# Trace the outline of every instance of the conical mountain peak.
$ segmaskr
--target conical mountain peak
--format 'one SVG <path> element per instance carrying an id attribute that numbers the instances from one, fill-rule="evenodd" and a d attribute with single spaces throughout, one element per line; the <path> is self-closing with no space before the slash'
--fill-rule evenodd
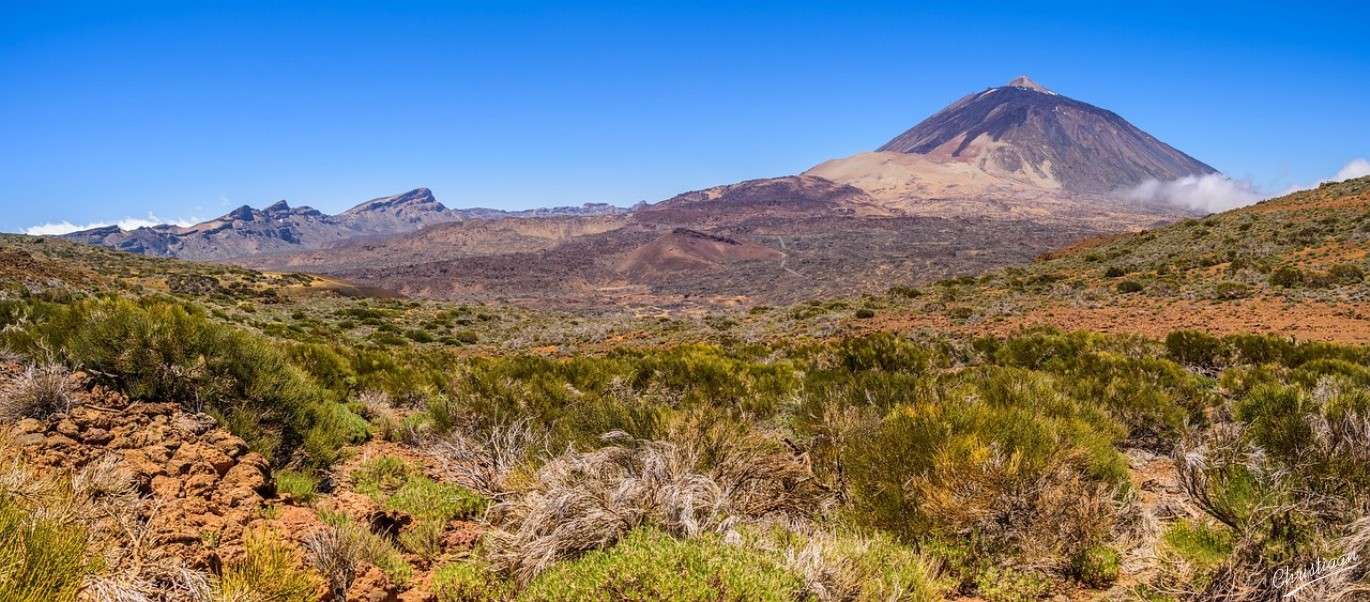
<path id="1" fill-rule="evenodd" d="M 1151 180 L 1169 181 L 1187 176 L 1214 173 L 1214 169 L 1149 135 L 1112 112 L 1050 91 L 1024 75 L 1001 87 L 970 94 L 889 141 L 877 150 L 927 156 L 934 161 L 970 163 L 991 173 L 1074 192 L 1107 193 Z"/>
<path id="2" fill-rule="evenodd" d="M 1054 92 L 1039 84 L 1026 75 L 1022 75 L 1007 83 L 1005 87 L 1013 87 L 1027 89 L 1047 93 L 1054 93 Z"/>

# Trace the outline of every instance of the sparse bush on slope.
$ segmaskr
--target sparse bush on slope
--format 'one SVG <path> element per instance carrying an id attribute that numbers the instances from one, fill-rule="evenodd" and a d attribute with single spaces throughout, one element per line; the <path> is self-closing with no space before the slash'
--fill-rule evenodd
<path id="1" fill-rule="evenodd" d="M 22 350 L 49 350 L 66 363 L 93 371 L 134 399 L 180 402 L 192 411 L 206 411 L 221 418 L 226 425 L 263 454 L 281 463 L 299 449 L 316 463 L 329 463 L 343 446 L 366 437 L 366 423 L 334 399 L 269 340 L 213 321 L 198 310 L 174 303 L 120 299 L 92 299 L 65 304 L 38 303 L 29 307 L 27 317 L 4 334 L 9 346 Z"/>
<path id="2" fill-rule="evenodd" d="M 687 540 L 680 540 L 650 528 L 638 528 L 626 534 L 620 542 L 610 549 L 593 551 L 577 559 L 553 567 L 536 578 L 516 599 L 522 602 L 573 600 L 616 602 L 622 600 L 671 600 L 683 602 L 791 602 L 804 598 L 803 581 L 763 554 L 722 542 L 718 535 L 706 535 Z"/>

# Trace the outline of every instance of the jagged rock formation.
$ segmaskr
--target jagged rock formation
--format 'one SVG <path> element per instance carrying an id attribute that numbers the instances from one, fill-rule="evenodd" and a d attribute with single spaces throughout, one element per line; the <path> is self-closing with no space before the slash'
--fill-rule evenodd
<path id="1" fill-rule="evenodd" d="M 428 188 L 418 188 L 401 194 L 371 199 L 337 215 L 328 215 L 309 207 L 291 207 L 283 200 L 259 210 L 245 205 L 219 218 L 188 227 L 161 225 L 125 231 L 114 225 L 64 235 L 68 239 L 141 254 L 199 260 L 220 260 L 265 254 L 302 251 L 324 248 L 353 239 L 382 237 L 410 232 L 432 225 L 474 219 L 576 215 L 610 215 L 627 210 L 604 204 L 587 204 L 583 206 L 510 212 L 487 209 L 449 209 L 437 200 Z"/>

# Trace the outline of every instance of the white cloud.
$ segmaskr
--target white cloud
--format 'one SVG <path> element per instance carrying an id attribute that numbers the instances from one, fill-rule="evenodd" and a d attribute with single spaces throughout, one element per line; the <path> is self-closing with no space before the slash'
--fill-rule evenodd
<path id="1" fill-rule="evenodd" d="M 163 220 L 150 213 L 145 217 L 126 217 L 113 222 L 95 222 L 82 225 L 74 224 L 68 221 L 52 222 L 33 226 L 25 229 L 25 234 L 36 236 L 49 236 L 66 234 L 79 231 L 116 225 L 121 229 L 126 231 L 144 227 L 166 224 L 185 227 L 199 223 L 193 219 Z"/>
<path id="2" fill-rule="evenodd" d="M 1370 175 L 1370 161 L 1363 158 L 1355 158 L 1350 161 L 1339 170 L 1335 176 L 1329 179 L 1320 180 L 1314 184 L 1302 185 L 1290 185 L 1280 196 L 1300 191 L 1313 189 L 1324 183 L 1337 182 Z"/>
<path id="3" fill-rule="evenodd" d="M 1234 180 L 1220 174 L 1207 174 L 1200 176 L 1188 176 L 1166 182 L 1150 179 L 1120 193 L 1123 199 L 1141 203 L 1167 203 L 1193 210 L 1213 213 L 1251 204 L 1266 197 L 1248 182 Z"/>
<path id="4" fill-rule="evenodd" d="M 1362 158 L 1356 158 L 1347 163 L 1342 169 L 1338 171 L 1333 181 L 1341 181 L 1370 175 L 1370 160 Z"/>

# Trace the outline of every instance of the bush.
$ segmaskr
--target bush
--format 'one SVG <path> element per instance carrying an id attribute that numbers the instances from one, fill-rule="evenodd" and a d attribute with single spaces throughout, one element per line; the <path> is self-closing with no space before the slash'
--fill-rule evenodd
<path id="1" fill-rule="evenodd" d="M 854 314 L 857 319 L 869 319 L 875 317 L 875 312 L 868 308 L 858 308 Z"/>
<path id="2" fill-rule="evenodd" d="M 397 541 L 404 550 L 430 562 L 438 558 L 442 552 L 443 535 L 445 523 L 428 520 L 423 520 L 414 523 L 400 532 Z"/>
<path id="3" fill-rule="evenodd" d="M 393 583 L 403 586 L 413 578 L 413 569 L 394 546 L 389 538 L 375 534 L 345 515 L 337 514 L 320 514 L 327 527 L 310 536 L 305 542 L 310 561 L 326 578 L 336 599 L 346 599 L 346 593 L 363 562 L 373 564 Z"/>
<path id="4" fill-rule="evenodd" d="M 1216 568 L 1225 561 L 1233 549 L 1233 539 L 1230 531 L 1223 527 L 1196 520 L 1181 520 L 1172 524 L 1164 533 L 1162 539 L 1167 549 L 1202 571 L 1208 571 Z"/>
<path id="5" fill-rule="evenodd" d="M 1355 284 L 1364 281 L 1365 277 L 1364 271 L 1359 265 L 1342 263 L 1332 266 L 1329 272 L 1330 277 L 1339 283 L 1344 284 Z"/>
<path id="6" fill-rule="evenodd" d="M 87 533 L 85 529 L 28 511 L 19 505 L 6 494 L 0 493 L 0 599 L 9 602 L 27 602 L 74 601 L 85 578 L 95 568 L 85 560 Z"/>
<path id="7" fill-rule="evenodd" d="M 1118 278 L 1124 276 L 1127 272 L 1123 268 L 1116 266 L 1110 266 L 1105 270 L 1104 275 L 1107 278 Z"/>
<path id="8" fill-rule="evenodd" d="M 1134 280 L 1125 280 L 1118 283 L 1116 287 L 1117 292 L 1125 294 L 1133 293 L 1142 291 L 1144 287 L 1142 284 Z"/>
<path id="9" fill-rule="evenodd" d="M 1044 597 L 1051 590 L 1051 581 L 1043 575 L 1006 568 L 994 567 L 981 572 L 975 579 L 976 593 L 989 602 L 1030 602 Z"/>
<path id="10" fill-rule="evenodd" d="M 275 472 L 274 477 L 278 494 L 288 495 L 295 501 L 306 504 L 310 503 L 317 497 L 318 487 L 320 481 L 317 475 L 304 471 L 283 470 Z"/>
<path id="11" fill-rule="evenodd" d="M 1101 589 L 1112 585 L 1119 577 L 1121 565 L 1121 558 L 1118 552 L 1110 547 L 1102 545 L 1092 545 L 1077 552 L 1072 559 L 1071 569 L 1072 575 L 1086 585 L 1093 588 Z"/>
<path id="12" fill-rule="evenodd" d="M 937 354 L 934 350 L 897 335 L 883 332 L 842 341 L 835 350 L 835 355 L 845 369 L 852 372 L 870 371 L 926 373 Z"/>
<path id="13" fill-rule="evenodd" d="M 756 547 L 783 552 L 786 567 L 803 578 L 809 590 L 821 600 L 883 601 L 897 602 L 930 602 L 943 599 L 953 584 L 937 577 L 937 562 L 880 532 L 862 533 L 819 532 L 804 534 L 778 528 L 762 534 L 763 539 Z M 764 540 L 767 535 L 779 541 Z"/>
<path id="14" fill-rule="evenodd" d="M 917 288 L 906 286 L 895 286 L 888 289 L 887 294 L 911 299 L 916 298 L 922 295 L 922 292 Z"/>
<path id="15" fill-rule="evenodd" d="M 484 510 L 486 500 L 461 486 L 436 482 L 423 475 L 399 458 L 392 456 L 377 456 L 358 467 L 351 476 L 357 490 L 371 497 L 388 509 L 405 513 L 418 519 L 445 523 L 450 520 L 475 516 Z"/>
<path id="16" fill-rule="evenodd" d="M 1182 330 L 1170 333 L 1165 340 L 1165 344 L 1168 355 L 1175 361 L 1185 365 L 1206 368 L 1215 368 L 1225 364 L 1230 350 L 1223 340 L 1199 331 Z"/>
<path id="17" fill-rule="evenodd" d="M 1292 288 L 1300 286 L 1304 281 L 1304 275 L 1302 271 L 1295 267 L 1291 266 L 1282 266 L 1272 273 L 1269 279 L 1270 284 L 1280 287 L 1287 288 Z"/>
<path id="18" fill-rule="evenodd" d="M 388 455 L 381 455 L 368 460 L 359 465 L 350 475 L 357 491 L 377 499 L 383 499 L 396 491 L 409 480 L 413 470 L 405 461 L 397 457 Z"/>
<path id="19" fill-rule="evenodd" d="M 786 571 L 763 554 L 723 543 L 715 536 L 703 536 L 685 542 L 651 529 L 641 528 L 631 532 L 613 548 L 590 552 L 580 558 L 557 565 L 534 580 L 517 599 L 530 602 L 572 600 L 615 602 L 626 600 L 670 600 L 684 602 L 731 602 L 760 601 L 787 602 L 802 598 L 804 584 L 797 576 Z"/>
<path id="20" fill-rule="evenodd" d="M 265 456 L 281 464 L 299 447 L 317 464 L 329 464 L 345 444 L 359 442 L 367 436 L 365 421 L 348 411 L 298 367 L 269 339 L 211 321 L 201 310 L 178 304 L 152 300 L 136 301 L 121 298 L 84 300 L 66 304 L 35 303 L 30 322 L 3 335 L 11 347 L 27 351 L 53 350 L 67 363 L 109 375 L 110 383 L 134 400 L 179 401 L 193 411 L 208 411 Z"/>
<path id="21" fill-rule="evenodd" d="M 513 599 L 513 586 L 482 562 L 472 560 L 443 565 L 435 569 L 433 576 L 433 589 L 438 602 L 502 602 Z"/>
<path id="22" fill-rule="evenodd" d="M 827 493 L 813 478 L 807 466 L 786 449 L 735 424 L 715 423 L 704 425 L 683 424 L 679 429 L 680 443 L 628 439 L 621 434 L 605 435 L 613 444 L 586 453 L 567 452 L 545 464 L 538 472 L 536 481 L 490 510 L 496 527 L 484 538 L 491 562 L 524 582 L 558 562 L 585 551 L 610 546 L 637 525 L 650 524 L 681 537 L 716 531 L 730 524 L 764 519 L 801 520 L 823 504 Z"/>
<path id="23" fill-rule="evenodd" d="M 879 422 L 852 436 L 841 454 L 855 519 L 866 525 L 888 530 L 907 541 L 930 537 L 963 540 L 972 532 L 972 554 L 999 557 L 1021 553 L 1043 555 L 1052 549 L 1071 549 L 1102 537 L 1116 521 L 1107 491 L 1126 482 L 1126 465 L 1112 445 L 1124 430 L 1101 409 L 1060 394 L 1051 378 L 1019 369 L 983 368 L 966 371 L 941 386 L 934 399 L 895 406 Z"/>
<path id="24" fill-rule="evenodd" d="M 6 419 L 33 418 L 42 419 L 54 413 L 64 412 L 69 408 L 77 388 L 70 373 L 65 367 L 55 364 L 45 364 L 40 366 L 30 366 L 6 389 L 0 389 L 0 418 Z"/>
<path id="25" fill-rule="evenodd" d="M 321 584 L 319 577 L 299 566 L 294 549 L 277 536 L 268 532 L 256 532 L 247 534 L 244 542 L 245 552 L 243 559 L 228 565 L 214 585 L 217 599 L 236 600 L 269 600 L 275 602 L 314 602 Z"/>
<path id="26" fill-rule="evenodd" d="M 438 522 L 444 524 L 448 521 L 461 518 L 470 518 L 481 513 L 485 507 L 485 499 L 460 486 L 446 483 L 438 483 L 424 476 L 416 475 L 409 478 L 407 482 L 386 499 L 384 503 L 385 507 L 405 513 L 422 520 Z"/>

